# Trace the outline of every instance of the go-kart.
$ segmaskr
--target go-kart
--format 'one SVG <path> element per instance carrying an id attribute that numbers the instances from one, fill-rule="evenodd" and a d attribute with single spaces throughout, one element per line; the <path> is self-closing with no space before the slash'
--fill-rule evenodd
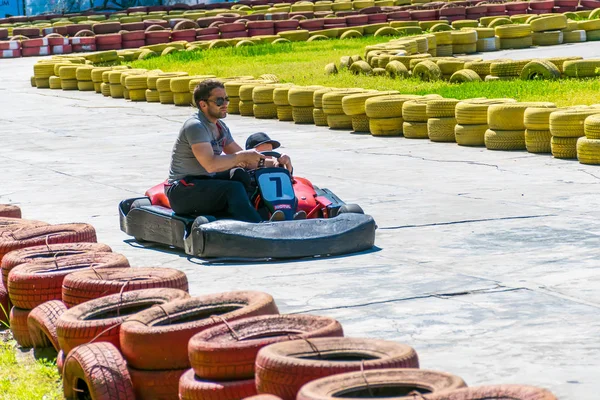
<path id="1" fill-rule="evenodd" d="M 357 204 L 346 204 L 328 189 L 318 188 L 305 178 L 293 177 L 285 168 L 267 167 L 254 170 L 252 175 L 256 190 L 250 199 L 261 215 L 268 215 L 276 210 L 281 210 L 286 216 L 286 221 L 251 223 L 209 216 L 180 215 L 173 212 L 164 191 L 166 181 L 146 191 L 145 196 L 123 200 L 119 205 L 121 230 L 141 242 L 154 242 L 182 249 L 189 255 L 207 258 L 213 257 L 226 258 L 295 258 L 322 255 L 337 255 L 367 250 L 373 248 L 376 225 L 372 217 L 364 214 L 362 209 Z M 293 215 L 300 210 L 304 210 L 308 217 L 304 220 L 293 220 Z M 278 152 L 263 152 L 268 156 L 280 157 Z"/>

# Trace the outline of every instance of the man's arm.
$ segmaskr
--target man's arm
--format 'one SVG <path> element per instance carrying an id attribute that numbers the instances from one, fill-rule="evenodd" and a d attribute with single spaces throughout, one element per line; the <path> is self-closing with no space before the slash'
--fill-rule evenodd
<path id="1" fill-rule="evenodd" d="M 234 154 L 216 155 L 214 154 L 211 144 L 207 142 L 192 144 L 191 148 L 194 155 L 202 167 L 210 173 L 221 172 L 239 166 L 250 164 L 257 164 L 260 159 L 265 157 L 254 150 L 242 150 L 232 153 Z M 232 146 L 235 142 L 228 144 L 228 148 Z"/>

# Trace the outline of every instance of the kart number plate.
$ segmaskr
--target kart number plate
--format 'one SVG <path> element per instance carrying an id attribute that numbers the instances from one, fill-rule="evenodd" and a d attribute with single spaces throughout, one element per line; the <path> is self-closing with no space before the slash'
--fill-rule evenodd
<path id="1" fill-rule="evenodd" d="M 258 183 L 261 189 L 261 192 L 263 199 L 269 202 L 285 200 L 294 200 L 295 195 L 289 176 L 284 173 L 272 172 L 274 173 L 263 174 L 258 177 Z"/>

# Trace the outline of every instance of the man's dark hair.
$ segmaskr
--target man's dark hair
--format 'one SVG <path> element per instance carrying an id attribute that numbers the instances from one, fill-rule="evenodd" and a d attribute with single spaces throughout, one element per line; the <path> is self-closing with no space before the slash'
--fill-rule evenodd
<path id="1" fill-rule="evenodd" d="M 208 79 L 199 83 L 195 88 L 193 93 L 194 103 L 198 109 L 200 109 L 199 105 L 199 101 L 208 99 L 212 90 L 218 88 L 224 89 L 223 83 L 217 80 L 213 79 Z"/>

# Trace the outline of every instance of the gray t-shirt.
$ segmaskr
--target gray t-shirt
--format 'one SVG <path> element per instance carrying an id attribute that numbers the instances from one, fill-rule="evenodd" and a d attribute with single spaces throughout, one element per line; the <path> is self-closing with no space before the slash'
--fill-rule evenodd
<path id="1" fill-rule="evenodd" d="M 194 144 L 206 142 L 210 143 L 213 149 L 214 155 L 220 155 L 223 151 L 224 147 L 233 142 L 233 139 L 227 126 L 220 119 L 216 124 L 211 122 L 205 117 L 203 113 L 198 112 L 186 121 L 180 131 L 177 139 L 173 147 L 169 175 L 169 181 L 177 181 L 188 175 L 199 176 L 201 175 L 210 176 L 215 174 L 208 173 L 195 157 L 191 147 Z"/>

